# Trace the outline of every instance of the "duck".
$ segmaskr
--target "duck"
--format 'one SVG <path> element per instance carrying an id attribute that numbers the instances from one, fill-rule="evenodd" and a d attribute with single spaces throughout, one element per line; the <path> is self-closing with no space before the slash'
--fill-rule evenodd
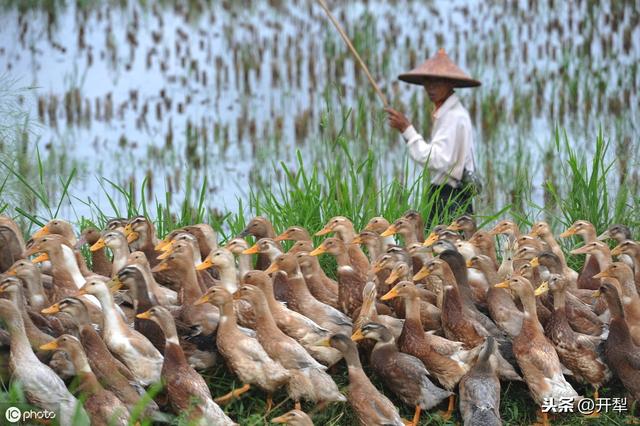
<path id="1" fill-rule="evenodd" d="M 208 288 L 219 283 L 207 269 L 210 265 L 204 266 L 199 254 L 193 250 L 196 245 L 195 239 L 191 241 L 179 240 L 181 241 L 173 240 L 171 242 L 157 258 L 161 262 L 173 255 L 185 260 L 180 265 L 160 270 L 154 270 L 154 276 L 157 281 L 177 291 L 182 287 L 181 280 L 185 273 L 185 268 L 191 269 L 195 268 L 196 272 L 196 281 L 202 293 Z M 190 234 L 183 233 L 182 235 L 186 235 L 193 239 Z"/>
<path id="2" fill-rule="evenodd" d="M 598 389 L 610 378 L 611 374 L 605 362 L 600 358 L 599 349 L 602 338 L 575 332 L 571 327 L 567 318 L 565 301 L 567 282 L 561 275 L 552 275 L 549 280 L 545 282 L 535 290 L 534 295 L 539 296 L 548 290 L 552 291 L 554 308 L 551 318 L 545 327 L 545 334 L 554 345 L 559 358 L 563 365 L 570 370 L 574 377 L 583 382 L 591 384 L 594 388 L 594 399 L 598 400 Z"/>
<path id="3" fill-rule="evenodd" d="M 492 260 L 495 271 L 499 268 L 499 264 L 497 259 L 495 243 L 494 239 L 490 233 L 482 230 L 477 230 L 474 234 L 468 241 L 476 247 L 476 251 L 477 255 L 481 255 L 489 257 Z"/>
<path id="4" fill-rule="evenodd" d="M 496 340 L 489 335 L 484 343 L 483 347 L 474 365 L 461 379 L 459 384 L 460 404 L 460 412 L 465 426 L 498 426 L 502 424 L 499 410 L 500 406 L 500 392 L 501 388 L 495 365 L 491 360 L 491 356 L 496 353 Z"/>
<path id="5" fill-rule="evenodd" d="M 40 229 L 33 234 L 32 239 L 36 240 L 35 239 L 43 237 L 47 235 L 60 235 L 74 247 L 78 242 L 72 225 L 68 222 L 64 220 L 60 219 L 52 219 Z"/>
<path id="6" fill-rule="evenodd" d="M 139 251 L 135 251 L 130 254 L 127 259 L 127 265 L 137 265 L 144 276 L 145 281 L 148 286 L 148 290 L 153 294 L 160 305 L 167 307 L 175 306 L 178 305 L 178 293 L 164 286 L 159 285 L 155 279 L 148 261 L 143 252 Z"/>
<path id="7" fill-rule="evenodd" d="M 623 224 L 613 224 L 605 231 L 601 234 L 595 238 L 599 241 L 605 241 L 609 239 L 614 239 L 618 244 L 626 240 L 630 240 L 632 237 L 629 227 Z"/>
<path id="8" fill-rule="evenodd" d="M 286 413 L 271 420 L 272 423 L 281 424 L 285 424 L 293 426 L 313 426 L 313 423 L 311 419 L 307 414 L 300 410 L 295 409 L 289 411 Z"/>
<path id="9" fill-rule="evenodd" d="M 441 236 L 444 232 L 448 232 L 447 229 L 448 226 L 443 224 L 439 224 L 434 227 L 433 228 L 427 237 L 424 241 L 423 245 L 426 247 L 430 247 L 431 246 L 441 238 Z"/>
<path id="10" fill-rule="evenodd" d="M 233 297 L 248 301 L 255 311 L 256 319 L 256 337 L 268 355 L 289 371 L 291 378 L 287 385 L 289 397 L 296 403 L 296 408 L 300 408 L 300 400 L 303 399 L 324 405 L 333 402 L 343 402 L 347 399 L 340 393 L 337 386 L 330 376 L 325 372 L 326 367 L 319 363 L 297 342 L 279 329 L 271 313 L 264 293 L 257 287 L 245 283 Z"/>
<path id="11" fill-rule="evenodd" d="M 218 248 L 218 236 L 216 231 L 209 224 L 203 223 L 198 223 L 200 224 L 189 225 L 182 228 L 184 231 L 189 233 L 195 237 L 197 241 L 199 250 L 197 251 L 202 255 L 202 260 L 212 251 Z"/>
<path id="12" fill-rule="evenodd" d="M 67 297 L 42 310 L 42 314 L 60 316 L 64 315 L 73 322 L 75 330 L 65 330 L 76 333 L 82 344 L 88 359 L 89 365 L 101 384 L 108 390 L 112 392 L 131 409 L 140 401 L 141 395 L 133 384 L 135 380 L 131 371 L 119 360 L 113 356 L 100 336 L 91 323 L 87 307 L 80 299 L 73 297 Z M 156 404 L 152 402 L 149 407 L 150 411 L 158 408 Z"/>
<path id="13" fill-rule="evenodd" d="M 362 303 L 362 292 L 363 288 L 366 283 L 366 278 L 361 275 L 351 263 L 351 260 L 344 242 L 338 238 L 331 237 L 326 239 L 315 249 L 309 253 L 312 256 L 318 256 L 324 253 L 327 253 L 335 257 L 338 265 L 337 270 L 338 283 L 339 287 L 338 294 L 338 302 L 341 311 L 351 317 L 357 309 L 361 307 Z"/>
<path id="14" fill-rule="evenodd" d="M 343 355 L 347 365 L 349 380 L 347 399 L 357 418 L 360 425 L 364 426 L 375 425 L 386 425 L 403 426 L 404 422 L 400 416 L 398 410 L 390 400 L 378 391 L 371 382 L 362 368 L 356 345 L 348 336 L 341 334 L 335 334 L 321 343 L 339 350 Z"/>
<path id="15" fill-rule="evenodd" d="M 307 286 L 295 256 L 289 253 L 285 253 L 277 257 L 271 265 L 265 272 L 270 274 L 282 271 L 286 276 L 286 280 L 289 292 L 288 302 L 288 306 L 310 319 L 322 327 L 334 333 L 351 334 L 353 325 L 351 319 L 337 309 L 318 301 L 310 292 Z"/>
<path id="16" fill-rule="evenodd" d="M 213 304 L 220 310 L 220 322 L 216 337 L 216 343 L 218 350 L 225 360 L 229 369 L 245 384 L 239 389 L 235 390 L 224 396 L 216 399 L 218 403 L 226 402 L 248 391 L 253 384 L 268 393 L 266 412 L 270 411 L 273 404 L 272 393 L 289 382 L 291 375 L 281 364 L 271 358 L 257 340 L 241 332 L 237 326 L 231 293 L 221 287 L 212 287 L 196 301 L 196 305 L 207 303 Z"/>
<path id="17" fill-rule="evenodd" d="M 370 364 L 377 376 L 381 378 L 386 387 L 390 389 L 404 404 L 415 408 L 412 425 L 417 426 L 419 422 L 421 411 L 431 409 L 450 397 L 452 393 L 436 386 L 429 379 L 429 373 L 419 359 L 411 355 L 399 352 L 392 334 L 385 326 L 374 322 L 368 322 L 361 327 L 352 335 L 351 339 L 356 342 L 363 339 L 371 339 L 376 342 L 370 356 Z"/>
<path id="18" fill-rule="evenodd" d="M 592 279 L 594 275 L 600 272 L 599 263 L 593 256 L 587 255 L 583 267 L 578 276 L 577 283 L 578 288 L 583 288 L 593 290 L 597 290 L 600 285 L 600 281 Z M 598 240 L 594 225 L 585 220 L 577 220 L 570 227 L 560 234 L 560 238 L 568 238 L 575 235 L 582 237 L 585 245 Z"/>
<path id="19" fill-rule="evenodd" d="M 88 362 L 87 357 L 80 342 L 76 337 L 65 334 L 50 342 L 45 344 L 40 347 L 41 350 L 60 350 L 68 354 L 74 366 L 78 379 L 78 392 L 83 396 L 84 400 L 83 406 L 89 416 L 92 425 L 104 426 L 111 425 L 128 425 L 130 416 L 127 408 L 113 393 L 108 390 L 104 389 L 92 371 Z"/>
<path id="20" fill-rule="evenodd" d="M 521 380 L 521 378 L 505 358 L 513 359 L 510 347 L 510 340 L 487 318 L 481 313 L 468 309 L 468 305 L 463 302 L 458 283 L 449 263 L 439 258 L 432 261 L 424 267 L 424 274 L 435 274 L 442 280 L 444 288 L 444 296 L 441 319 L 445 337 L 451 340 L 461 342 L 466 349 L 476 348 L 483 343 L 489 335 L 499 340 L 503 354 L 499 352 L 495 355 L 499 366 L 501 376 L 508 380 Z M 441 256 L 449 254 L 444 252 Z"/>
<path id="21" fill-rule="evenodd" d="M 150 292 L 143 273 L 141 269 L 138 265 L 128 265 L 118 271 L 112 280 L 111 291 L 115 291 L 123 286 L 128 289 L 133 301 L 133 307 L 136 314 L 142 313 L 159 304 L 154 294 Z M 163 332 L 156 323 L 136 317 L 133 320 L 134 329 L 146 337 L 154 346 L 159 351 L 164 350 L 165 344 Z"/>
<path id="22" fill-rule="evenodd" d="M 495 287 L 494 285 L 500 282 L 493 260 L 489 257 L 485 255 L 476 255 L 467 262 L 468 268 L 474 268 L 482 272 L 485 276 L 490 286 L 486 295 L 487 309 L 492 320 L 504 331 L 512 338 L 519 334 L 522 325 L 523 315 L 514 302 L 510 294 L 507 290 Z"/>
<path id="23" fill-rule="evenodd" d="M 124 229 L 126 226 L 129 220 L 126 218 L 112 218 L 107 221 L 105 225 L 105 229 L 110 231 L 117 230 L 123 233 L 124 233 Z"/>
<path id="24" fill-rule="evenodd" d="M 25 292 L 25 299 L 31 309 L 38 311 L 49 305 L 49 300 L 43 286 L 41 270 L 34 264 L 26 259 L 22 259 L 15 262 L 6 273 L 9 276 L 16 276 L 23 284 Z"/>
<path id="25" fill-rule="evenodd" d="M 112 262 L 107 256 L 105 248 L 101 248 L 93 251 L 91 251 L 91 270 L 96 274 L 104 276 L 110 276 L 112 272 Z M 82 232 L 75 249 L 79 249 L 86 244 L 92 246 L 96 244 L 102 236 L 100 231 L 93 227 L 87 227 Z"/>
<path id="26" fill-rule="evenodd" d="M 303 315 L 295 311 L 291 310 L 282 303 L 278 302 L 274 296 L 273 285 L 271 277 L 263 271 L 253 270 L 246 273 L 242 279 L 242 284 L 254 285 L 260 289 L 264 294 L 272 315 L 278 327 L 287 335 L 293 338 L 298 342 L 317 360 L 326 366 L 331 366 L 337 363 L 342 357 L 339 351 L 329 347 L 316 346 L 317 342 L 331 335 L 330 331 L 322 327 Z"/>
<path id="27" fill-rule="evenodd" d="M 544 242 L 547 244 L 549 250 L 551 251 L 560 259 L 563 270 L 563 274 L 573 281 L 577 283 L 578 273 L 572 269 L 567 265 L 565 256 L 560 246 L 555 239 L 550 227 L 546 222 L 541 221 L 534 224 L 529 235 L 540 238 Z"/>
<path id="28" fill-rule="evenodd" d="M 372 281 L 368 281 L 363 290 L 363 303 L 358 316 L 354 322 L 353 330 L 360 330 L 364 324 L 372 322 L 385 326 L 392 335 L 394 339 L 398 339 L 402 331 L 404 320 L 390 315 L 378 314 L 376 307 L 376 302 L 378 295 L 377 289 L 375 283 Z"/>
<path id="29" fill-rule="evenodd" d="M 224 248 L 231 252 L 236 258 L 237 262 L 237 275 L 236 280 L 239 282 L 242 276 L 247 272 L 252 269 L 251 260 L 251 255 L 243 254 L 249 247 L 247 242 L 242 238 L 235 238 L 230 240 L 225 244 Z"/>
<path id="30" fill-rule="evenodd" d="M 255 237 L 256 241 L 266 238 L 270 239 L 278 250 L 280 252 L 282 252 L 282 248 L 279 242 L 273 241 L 276 237 L 276 233 L 270 221 L 266 218 L 262 216 L 257 216 L 252 219 L 238 236 L 241 238 L 251 235 Z M 259 251 L 261 252 L 255 251 L 259 254 L 256 262 L 255 269 L 264 270 L 268 268 L 272 261 L 267 252 Z M 246 254 L 252 254 L 247 252 L 246 252 Z"/>
<path id="31" fill-rule="evenodd" d="M 73 424 L 75 420 L 89 425 L 88 415 L 80 403 L 68 390 L 61 378 L 48 366 L 42 363 L 35 355 L 27 338 L 22 317 L 12 302 L 8 300 L 0 299 L 0 317 L 3 321 L 10 336 L 10 350 L 9 367 L 13 381 L 20 383 L 25 396 L 28 402 L 40 408 L 55 411 L 61 424 Z"/>
<path id="32" fill-rule="evenodd" d="M 611 314 L 611 320 L 609 326 L 609 333 L 604 345 L 604 354 L 608 364 L 612 371 L 621 381 L 624 386 L 636 401 L 640 399 L 640 346 L 634 343 L 627 324 L 619 293 L 614 285 L 607 282 L 603 282 L 600 287 L 599 291 L 605 298 Z"/>
<path id="33" fill-rule="evenodd" d="M 380 236 L 383 237 L 390 237 L 396 234 L 400 234 L 404 241 L 405 246 L 413 243 L 420 242 L 420 237 L 422 233 L 422 230 L 417 230 L 414 222 L 406 218 L 401 217 L 388 227 Z M 422 237 L 423 241 L 424 239 L 423 235 Z"/>
<path id="34" fill-rule="evenodd" d="M 129 244 L 131 251 L 141 251 L 144 253 L 152 267 L 158 264 L 157 253 L 154 248 L 158 243 L 155 232 L 155 228 L 152 222 L 143 216 L 137 216 L 130 219 L 127 223 L 123 231 Z"/>
<path id="35" fill-rule="evenodd" d="M 176 326 L 172 314 L 165 308 L 161 306 L 154 306 L 146 311 L 137 314 L 136 318 L 155 323 L 163 331 L 165 346 L 163 350 L 164 359 L 161 371 L 161 378 L 164 385 L 169 402 L 175 414 L 188 413 L 188 422 L 204 425 L 214 424 L 219 425 L 236 425 L 213 400 L 208 386 L 203 377 L 194 370 L 189 364 L 179 341 Z"/>
<path id="36" fill-rule="evenodd" d="M 127 260 L 130 253 L 127 238 L 124 234 L 118 231 L 108 231 L 93 244 L 90 247 L 90 251 L 94 252 L 102 249 L 107 246 L 111 251 L 113 255 L 112 266 L 109 276 L 113 276 L 127 264 Z"/>
<path id="37" fill-rule="evenodd" d="M 468 241 L 477 231 L 477 225 L 474 217 L 468 214 L 465 214 L 455 219 L 446 229 L 457 232 L 462 231 L 464 239 Z"/>
<path id="38" fill-rule="evenodd" d="M 327 286 L 327 281 L 322 278 L 327 277 L 323 272 L 317 257 L 309 254 L 313 249 L 310 243 L 306 242 L 308 250 L 295 252 L 295 257 L 308 288 L 312 295 L 320 302 L 337 309 L 339 308 L 338 295 L 338 287 L 336 282 L 328 278 L 331 282 L 331 286 Z"/>
<path id="39" fill-rule="evenodd" d="M 397 284 L 386 294 L 382 296 L 380 300 L 390 300 L 397 297 L 401 297 L 405 300 L 406 310 L 406 316 L 402 332 L 398 342 L 398 348 L 403 352 L 411 355 L 421 360 L 426 368 L 446 390 L 453 391 L 458 382 L 471 367 L 470 363 L 477 357 L 480 347 L 465 351 L 461 342 L 455 342 L 424 332 L 420 318 L 419 309 L 419 291 L 411 281 L 402 281 Z M 446 419 L 451 418 L 455 405 L 455 395 L 452 394 L 449 398 L 448 410 L 441 416 Z"/>
<path id="40" fill-rule="evenodd" d="M 0 273 L 4 273 L 18 260 L 24 258 L 23 254 L 26 248 L 24 240 L 19 226 L 8 216 L 0 215 Z"/>
<path id="41" fill-rule="evenodd" d="M 315 233 L 316 236 L 322 236 L 331 233 L 335 233 L 340 240 L 344 243 L 349 259 L 351 265 L 355 272 L 362 277 L 366 277 L 370 266 L 368 259 L 358 244 L 351 244 L 356 234 L 353 223 L 347 218 L 343 216 L 337 216 L 330 219 L 321 230 Z"/>
<path id="42" fill-rule="evenodd" d="M 374 232 L 370 231 L 363 230 L 354 237 L 351 244 L 356 244 L 363 245 L 366 247 L 370 265 L 381 255 L 382 251 L 382 246 L 381 239 L 380 235 Z"/>
<path id="43" fill-rule="evenodd" d="M 274 238 L 274 241 L 278 242 L 283 241 L 288 241 L 292 240 L 296 242 L 301 241 L 306 241 L 311 242 L 312 240 L 311 236 L 308 230 L 303 227 L 299 226 L 291 226 L 281 233 Z"/>
<path id="44" fill-rule="evenodd" d="M 212 336 L 218 327 L 219 319 L 219 313 L 216 307 L 209 304 L 204 304 L 196 305 L 195 302 L 204 294 L 201 288 L 198 284 L 197 271 L 191 255 L 188 250 L 172 253 L 152 269 L 153 273 L 169 271 L 180 279 L 181 286 L 181 290 L 178 297 L 180 308 L 176 315 L 186 326 L 195 327 L 199 328 L 201 336 Z"/>
<path id="45" fill-rule="evenodd" d="M 109 350 L 121 360 L 129 369 L 138 383 L 142 386 L 147 386 L 160 380 L 160 372 L 163 361 L 163 357 L 160 353 L 147 338 L 138 332 L 129 328 L 122 318 L 117 314 L 110 290 L 104 282 L 96 279 L 91 279 L 79 290 L 78 295 L 89 294 L 94 295 L 100 302 L 104 316 L 104 327 L 102 336 Z"/>
<path id="46" fill-rule="evenodd" d="M 624 240 L 617 245 L 611 252 L 611 255 L 617 257 L 621 261 L 633 268 L 635 272 L 635 282 L 640 283 L 640 245 L 638 242 L 631 240 Z M 636 284 L 636 288 L 640 285 Z"/>
<path id="47" fill-rule="evenodd" d="M 389 247 L 395 245 L 395 241 L 393 236 L 389 236 L 383 237 L 381 235 L 391 224 L 383 217 L 378 216 L 371 218 L 365 226 L 363 231 L 372 232 L 376 234 L 380 237 L 379 240 L 380 245 L 379 250 L 380 253 L 386 252 Z"/>
<path id="48" fill-rule="evenodd" d="M 524 311 L 524 319 L 520 333 L 513 340 L 513 351 L 531 395 L 535 403 L 540 406 L 544 403 L 545 399 L 559 400 L 566 397 L 576 402 L 580 399 L 579 395 L 563 376 L 562 367 L 554 346 L 545 336 L 541 325 L 537 318 L 534 290 L 528 279 L 515 275 L 506 280 L 494 286 L 512 290 L 522 303 Z M 549 425 L 547 413 L 540 409 L 540 416 L 544 425 Z"/>
<path id="49" fill-rule="evenodd" d="M 511 221 L 507 220 L 502 220 L 495 225 L 488 233 L 493 236 L 502 235 L 506 235 L 509 240 L 515 241 L 521 236 L 521 232 L 519 226 L 515 223 Z"/>
<path id="50" fill-rule="evenodd" d="M 260 265 L 259 270 L 265 270 L 275 261 L 276 257 L 283 253 L 282 246 L 271 238 L 265 238 L 258 239 L 255 244 L 248 249 L 242 252 L 244 255 L 258 254 L 256 266 Z M 276 274 L 273 281 L 275 295 L 276 299 L 287 302 L 287 290 L 286 281 L 282 274 Z M 269 262 L 266 266 L 262 267 L 265 262 Z"/>
<path id="51" fill-rule="evenodd" d="M 621 301 L 624 311 L 625 320 L 628 326 L 630 333 L 635 344 L 640 345 L 640 297 L 636 288 L 633 272 L 629 266 L 622 262 L 613 262 L 609 267 L 595 276 L 595 278 L 614 278 L 619 282 L 621 290 Z"/>

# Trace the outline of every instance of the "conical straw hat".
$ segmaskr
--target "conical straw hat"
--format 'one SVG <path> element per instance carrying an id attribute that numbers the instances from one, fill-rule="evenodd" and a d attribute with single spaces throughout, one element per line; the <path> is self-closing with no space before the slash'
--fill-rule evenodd
<path id="1" fill-rule="evenodd" d="M 423 85 L 425 81 L 431 78 L 447 79 L 452 81 L 456 87 L 473 87 L 481 85 L 480 81 L 473 79 L 458 67 L 448 56 L 442 47 L 436 55 L 428 59 L 423 63 L 409 72 L 399 75 L 399 79 L 408 83 L 414 84 Z"/>

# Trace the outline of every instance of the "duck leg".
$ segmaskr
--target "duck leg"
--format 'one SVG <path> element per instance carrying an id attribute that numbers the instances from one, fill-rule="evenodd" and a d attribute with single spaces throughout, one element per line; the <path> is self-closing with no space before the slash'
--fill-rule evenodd
<path id="1" fill-rule="evenodd" d="M 453 411 L 455 407 L 455 395 L 450 395 L 449 398 L 448 408 L 446 412 L 442 414 L 441 415 L 442 418 L 446 420 L 450 419 L 452 415 Z"/>
<path id="2" fill-rule="evenodd" d="M 412 426 L 418 426 L 420 417 L 421 415 L 421 407 L 418 405 L 416 405 L 413 419 L 411 423 Z"/>
<path id="3" fill-rule="evenodd" d="M 267 397 L 267 401 L 266 414 L 268 414 L 271 410 L 273 406 L 273 397 L 271 393 L 268 393 Z"/>
<path id="4" fill-rule="evenodd" d="M 250 388 L 250 384 L 246 384 L 241 387 L 241 388 L 233 390 L 227 394 L 217 398 L 216 397 L 214 401 L 218 404 L 225 404 L 229 402 L 233 399 L 238 397 L 249 390 Z"/>
<path id="5" fill-rule="evenodd" d="M 536 425 L 543 426 L 550 426 L 550 423 L 548 418 L 548 414 L 540 409 L 539 408 L 538 416 L 537 416 L 540 421 L 541 419 L 541 422 L 537 422 Z"/>
<path id="6" fill-rule="evenodd" d="M 598 402 L 599 396 L 599 388 L 596 386 L 594 386 L 594 391 L 593 398 L 596 403 Z M 594 408 L 594 411 L 590 414 L 584 416 L 594 418 L 600 417 L 600 413 L 596 410 Z"/>
<path id="7" fill-rule="evenodd" d="M 296 401 L 294 405 L 294 409 L 299 410 L 301 410 L 301 405 L 300 401 Z"/>

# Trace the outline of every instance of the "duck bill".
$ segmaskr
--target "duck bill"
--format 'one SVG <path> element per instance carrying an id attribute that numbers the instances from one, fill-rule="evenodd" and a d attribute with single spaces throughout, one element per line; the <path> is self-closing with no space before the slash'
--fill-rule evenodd
<path id="1" fill-rule="evenodd" d="M 283 415 L 275 418 L 274 417 L 271 421 L 271 423 L 281 424 L 285 424 L 289 423 L 290 419 L 288 415 L 286 414 Z"/>
<path id="2" fill-rule="evenodd" d="M 393 299 L 399 296 L 398 290 L 395 287 L 385 294 L 386 295 L 381 296 L 380 300 L 385 301 Z"/>
<path id="3" fill-rule="evenodd" d="M 159 242 L 154 246 L 154 250 L 157 251 L 166 251 L 165 249 L 168 247 L 171 242 L 171 241 L 165 239 Z"/>
<path id="4" fill-rule="evenodd" d="M 315 343 L 313 346 L 330 347 L 330 338 L 323 338 Z"/>
<path id="5" fill-rule="evenodd" d="M 594 298 L 598 298 L 600 297 L 602 293 L 601 294 L 600 290 L 595 290 L 594 292 L 593 290 L 592 297 Z"/>
<path id="6" fill-rule="evenodd" d="M 210 301 L 209 300 L 207 293 L 196 300 L 194 303 L 195 306 L 204 304 Z"/>
<path id="7" fill-rule="evenodd" d="M 359 236 L 355 236 L 351 242 L 353 244 L 358 244 L 358 245 L 362 244 L 362 237 L 358 235 Z"/>
<path id="8" fill-rule="evenodd" d="M 286 241 L 290 239 L 289 236 L 287 232 L 283 232 L 274 238 L 274 241 L 278 242 L 282 241 Z"/>
<path id="9" fill-rule="evenodd" d="M 398 273 L 394 271 L 392 271 L 388 278 L 385 280 L 385 284 L 390 284 L 388 285 L 395 283 L 395 282 L 399 277 Z"/>
<path id="10" fill-rule="evenodd" d="M 40 255 L 31 260 L 31 262 L 35 264 L 47 261 L 51 260 L 50 259 L 47 253 L 41 253 Z"/>
<path id="11" fill-rule="evenodd" d="M 48 225 L 46 225 L 40 229 L 33 234 L 32 238 L 35 239 L 43 237 L 50 234 L 50 229 Z"/>
<path id="12" fill-rule="evenodd" d="M 539 258 L 537 256 L 533 258 L 532 258 L 530 262 L 529 262 L 532 267 L 538 267 L 540 266 L 539 262 Z"/>
<path id="13" fill-rule="evenodd" d="M 318 247 L 309 253 L 309 255 L 314 256 L 318 256 L 326 252 L 326 249 L 322 246 L 320 246 Z"/>
<path id="14" fill-rule="evenodd" d="M 467 260 L 466 263 L 467 268 L 472 268 L 473 266 L 473 262 L 471 260 Z"/>
<path id="15" fill-rule="evenodd" d="M 537 238 L 538 236 L 538 231 L 536 230 L 531 230 L 529 234 L 528 235 L 533 238 Z"/>
<path id="16" fill-rule="evenodd" d="M 100 238 L 97 242 L 90 247 L 90 251 L 93 252 L 94 252 L 105 247 L 105 242 L 103 238 Z"/>
<path id="17" fill-rule="evenodd" d="M 542 295 L 548 292 L 549 290 L 549 285 L 548 281 L 544 281 L 544 282 L 540 284 L 540 286 L 535 289 L 534 294 L 537 297 Z"/>
<path id="18" fill-rule="evenodd" d="M 41 350 L 43 350 L 50 351 L 55 350 L 59 348 L 59 346 L 56 340 L 54 340 L 50 342 L 42 345 L 38 348 Z"/>
<path id="19" fill-rule="evenodd" d="M 138 240 L 139 236 L 140 235 L 136 232 L 131 231 L 127 236 L 127 242 L 130 243 L 134 242 L 134 241 Z"/>
<path id="20" fill-rule="evenodd" d="M 17 270 L 14 268 L 12 268 L 7 271 L 4 273 L 8 276 L 16 276 L 17 274 Z"/>
<path id="21" fill-rule="evenodd" d="M 588 250 L 583 247 L 581 247 L 570 251 L 570 254 L 576 255 L 579 254 L 588 254 Z"/>
<path id="22" fill-rule="evenodd" d="M 88 294 L 88 293 L 84 286 L 82 287 L 81 287 L 75 295 L 75 297 L 80 297 Z"/>
<path id="23" fill-rule="evenodd" d="M 562 238 L 567 238 L 572 236 L 576 234 L 577 231 L 576 231 L 574 227 L 570 227 L 559 235 Z"/>
<path id="24" fill-rule="evenodd" d="M 381 264 L 377 264 L 377 263 L 373 265 L 372 270 L 374 274 L 376 274 L 380 272 L 383 268 Z"/>
<path id="25" fill-rule="evenodd" d="M 196 270 L 200 271 L 205 270 L 214 266 L 210 259 L 208 258 L 207 257 L 204 261 L 197 265 L 196 266 Z"/>
<path id="26" fill-rule="evenodd" d="M 608 270 L 605 270 L 593 276 L 593 278 L 599 279 L 606 278 L 612 278 Z"/>
<path id="27" fill-rule="evenodd" d="M 427 268 L 423 267 L 413 276 L 413 281 L 418 281 L 423 279 L 429 276 L 430 275 L 430 271 Z"/>
<path id="28" fill-rule="evenodd" d="M 437 234 L 433 232 L 431 232 L 423 244 L 426 247 L 428 247 L 434 244 L 438 239 L 439 238 Z"/>
<path id="29" fill-rule="evenodd" d="M 108 284 L 109 289 L 111 293 L 114 293 L 121 289 L 124 285 L 120 279 L 116 277 L 115 276 Z"/>
<path id="30" fill-rule="evenodd" d="M 355 342 L 365 339 L 365 337 L 362 332 L 361 329 L 359 329 L 351 335 L 351 340 Z"/>
<path id="31" fill-rule="evenodd" d="M 40 253 L 40 249 L 38 245 L 39 244 L 33 244 L 32 246 L 27 248 L 23 254 L 23 257 L 28 257 L 38 253 Z"/>
<path id="32" fill-rule="evenodd" d="M 379 235 L 382 237 L 392 236 L 395 235 L 397 232 L 397 227 L 394 225 L 390 225 L 384 232 Z"/>
<path id="33" fill-rule="evenodd" d="M 280 269 L 276 263 L 272 263 L 264 272 L 268 274 L 272 274 L 279 271 Z"/>
<path id="34" fill-rule="evenodd" d="M 324 228 L 314 234 L 316 236 L 322 236 L 330 233 L 333 232 L 333 228 L 330 226 L 325 226 Z"/>
<path id="35" fill-rule="evenodd" d="M 453 221 L 447 228 L 447 230 L 454 231 L 459 231 L 462 229 L 461 226 L 456 222 L 458 221 Z"/>
<path id="36" fill-rule="evenodd" d="M 259 253 L 259 249 L 257 244 L 254 244 L 253 246 L 247 249 L 243 250 L 242 254 L 255 254 Z"/>
<path id="37" fill-rule="evenodd" d="M 608 230 L 598 236 L 596 239 L 599 241 L 605 241 L 611 238 L 611 235 L 609 231 Z"/>
<path id="38" fill-rule="evenodd" d="M 59 303 L 55 303 L 55 304 L 47 308 L 42 309 L 41 312 L 42 313 L 47 315 L 51 315 L 60 312 L 60 308 Z"/>
<path id="39" fill-rule="evenodd" d="M 173 252 L 171 249 L 167 249 L 157 256 L 157 259 L 163 260 L 169 257 Z"/>
<path id="40" fill-rule="evenodd" d="M 617 256 L 615 257 L 622 255 L 623 253 L 622 247 L 619 245 L 612 249 L 611 254 L 613 256 Z"/>
<path id="41" fill-rule="evenodd" d="M 136 315 L 136 318 L 143 319 L 149 319 L 151 318 L 151 314 L 150 310 L 148 310 L 144 312 Z"/>
<path id="42" fill-rule="evenodd" d="M 161 262 L 152 269 L 151 272 L 155 273 L 156 272 L 161 272 L 169 269 L 169 267 L 167 263 L 163 262 Z"/>
<path id="43" fill-rule="evenodd" d="M 508 289 L 510 288 L 509 283 L 508 281 L 504 281 L 494 285 L 495 288 L 499 288 Z"/>

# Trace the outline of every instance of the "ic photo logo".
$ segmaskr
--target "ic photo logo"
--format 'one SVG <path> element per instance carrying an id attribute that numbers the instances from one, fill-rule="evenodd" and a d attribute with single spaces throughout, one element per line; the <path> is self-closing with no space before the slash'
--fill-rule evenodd
<path id="1" fill-rule="evenodd" d="M 22 406 L 15 406 L 19 404 L 1 404 L 0 409 L 4 408 L 4 417 L 9 424 L 29 424 L 47 422 L 56 418 L 56 414 L 54 411 L 43 409 L 35 409 L 25 404 Z"/>
<path id="2" fill-rule="evenodd" d="M 17 407 L 11 406 L 7 408 L 5 412 L 5 416 L 6 420 L 10 423 L 16 423 L 21 420 L 22 416 L 22 411 Z"/>

